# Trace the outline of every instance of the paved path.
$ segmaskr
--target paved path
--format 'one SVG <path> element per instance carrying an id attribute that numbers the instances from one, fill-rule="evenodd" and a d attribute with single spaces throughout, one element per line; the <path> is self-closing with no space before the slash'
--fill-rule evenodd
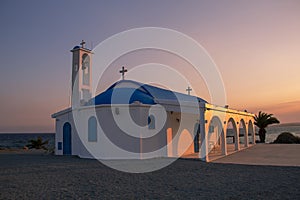
<path id="1" fill-rule="evenodd" d="M 213 161 L 211 162 L 218 163 L 230 163 L 236 164 L 259 165 L 263 165 L 286 166 L 300 166 L 300 144 L 256 144 L 256 145 L 241 151 L 219 159 Z"/>

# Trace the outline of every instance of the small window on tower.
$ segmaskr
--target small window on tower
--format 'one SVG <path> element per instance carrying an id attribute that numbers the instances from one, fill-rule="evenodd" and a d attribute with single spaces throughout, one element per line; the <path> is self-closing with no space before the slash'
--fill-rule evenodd
<path id="1" fill-rule="evenodd" d="M 76 64 L 78 63 L 74 64 L 74 71 L 77 71 L 78 69 L 78 64 Z"/>

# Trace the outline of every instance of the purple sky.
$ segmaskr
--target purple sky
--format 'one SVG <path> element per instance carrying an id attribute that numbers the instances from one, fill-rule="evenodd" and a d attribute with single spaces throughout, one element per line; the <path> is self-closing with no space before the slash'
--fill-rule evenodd
<path id="1" fill-rule="evenodd" d="M 195 1 L 71 1 L 28 1 L 1 0 L 0 5 L 0 16 L 1 32 L 0 43 L 2 47 L 0 56 L 1 64 L 1 76 L 0 83 L 1 101 L 0 132 L 54 132 L 54 120 L 49 116 L 53 113 L 67 107 L 69 102 L 71 59 L 71 54 L 69 50 L 83 39 L 87 41 L 88 47 L 92 43 L 96 45 L 112 35 L 133 28 L 150 26 L 170 28 L 189 35 L 201 44 L 206 49 L 218 66 L 224 81 L 229 105 L 234 108 L 241 109 L 246 107 L 249 111 L 256 112 L 260 109 L 273 113 L 283 122 L 300 122 L 300 116 L 300 19 L 300 1 Z"/>

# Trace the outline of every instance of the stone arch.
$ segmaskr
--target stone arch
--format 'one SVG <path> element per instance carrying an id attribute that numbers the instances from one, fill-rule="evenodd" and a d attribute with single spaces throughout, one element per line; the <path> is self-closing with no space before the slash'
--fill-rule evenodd
<path id="1" fill-rule="evenodd" d="M 208 127 L 207 133 L 207 137 L 208 153 L 211 154 L 217 155 L 222 154 L 226 154 L 226 142 L 224 133 L 224 129 L 223 124 L 218 116 L 213 116 L 210 121 Z"/>
<path id="2" fill-rule="evenodd" d="M 183 129 L 180 134 L 178 139 L 177 148 L 177 155 L 180 156 L 188 155 L 194 153 L 194 139 L 193 134 L 190 133 L 187 129 Z"/>
<path id="3" fill-rule="evenodd" d="M 255 133 L 253 124 L 252 120 L 249 120 L 248 125 L 248 140 L 249 144 L 254 144 L 255 142 Z"/>
<path id="4" fill-rule="evenodd" d="M 234 118 L 230 117 L 227 122 L 226 136 L 227 152 L 237 150 L 238 148 L 236 144 L 238 144 L 238 133 L 236 121 L 235 122 Z"/>

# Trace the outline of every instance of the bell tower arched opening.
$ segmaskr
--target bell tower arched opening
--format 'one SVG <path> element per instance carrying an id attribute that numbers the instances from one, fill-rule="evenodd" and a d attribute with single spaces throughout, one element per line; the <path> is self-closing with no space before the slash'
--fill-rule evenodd
<path id="1" fill-rule="evenodd" d="M 71 50 L 72 54 L 72 103 L 72 107 L 76 107 L 84 105 L 91 99 L 92 93 L 92 78 L 91 74 L 92 68 L 91 59 L 92 51 L 84 47 L 84 42 L 81 42 L 82 46 L 76 46 Z"/>

